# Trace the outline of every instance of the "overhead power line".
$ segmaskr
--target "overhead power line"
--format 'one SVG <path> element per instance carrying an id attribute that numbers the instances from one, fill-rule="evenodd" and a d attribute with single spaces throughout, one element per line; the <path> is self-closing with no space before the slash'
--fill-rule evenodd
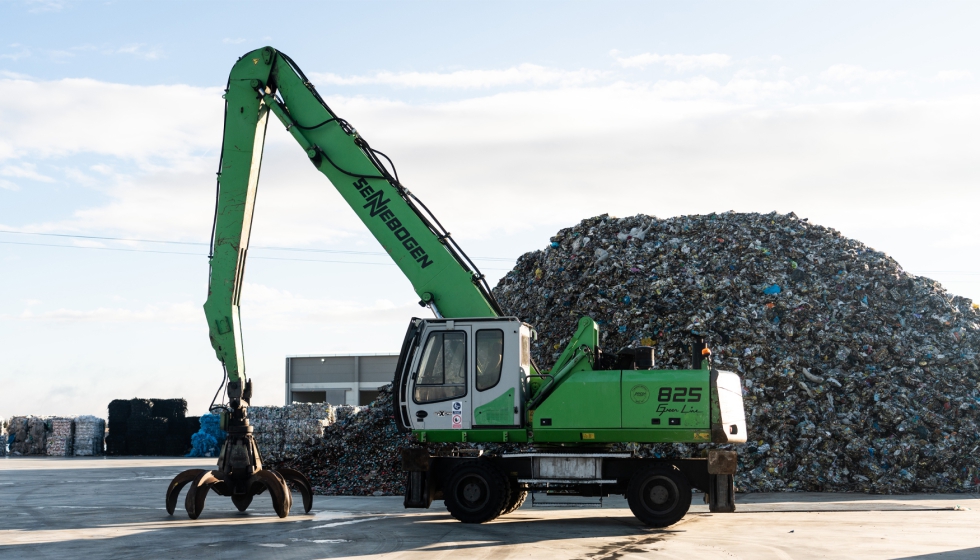
<path id="1" fill-rule="evenodd" d="M 108 241 L 148 243 L 207 247 L 207 243 L 169 240 L 160 240 L 104 236 L 31 232 L 11 230 L 0 230 L 0 233 L 9 234 Z M 92 249 L 129 252 L 140 252 L 164 254 L 199 255 L 199 253 L 108 247 L 91 247 L 55 244 L 34 243 L 10 241 L 0 241 L 2 244 Z M 257 249 L 313 253 L 376 256 L 389 256 L 382 252 L 339 250 L 302 248 L 296 247 L 264 246 L 251 245 L 249 249 Z M 316 259 L 297 259 L 254 256 L 250 258 L 270 260 L 286 260 L 310 262 L 328 262 L 354 264 L 367 264 L 388 265 L 394 263 L 374 263 L 358 261 L 332 261 Z M 516 258 L 498 257 L 473 257 L 484 261 L 507 262 L 516 262 Z"/>
<path id="2" fill-rule="evenodd" d="M 100 247 L 54 244 L 7 241 L 0 241 L 0 244 L 47 247 L 71 249 L 94 250 L 123 252 L 178 255 L 201 257 L 207 257 L 206 253 L 199 253 L 145 249 L 132 249 L 116 247 Z M 393 262 L 344 261 L 343 260 L 311 259 L 259 256 L 250 254 L 249 259 L 304 262 L 332 263 L 345 264 L 387 266 L 396 266 Z M 511 270 L 504 268 L 482 267 L 488 270 Z M 360 253 L 378 255 L 383 253 Z"/>

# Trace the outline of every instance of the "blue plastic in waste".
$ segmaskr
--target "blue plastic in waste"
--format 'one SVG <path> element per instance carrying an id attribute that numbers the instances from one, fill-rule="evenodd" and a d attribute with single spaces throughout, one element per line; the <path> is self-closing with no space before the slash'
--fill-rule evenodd
<path id="1" fill-rule="evenodd" d="M 551 247 L 554 248 L 558 248 L 560 245 L 560 243 L 556 241 L 552 241 L 551 243 Z"/>
<path id="2" fill-rule="evenodd" d="M 196 457 L 217 456 L 218 453 L 226 437 L 226 433 L 220 428 L 220 417 L 216 414 L 205 414 L 200 417 L 200 430 L 191 437 L 192 448 L 187 457 Z"/>
<path id="3" fill-rule="evenodd" d="M 625 325 L 621 325 L 623 326 L 619 326 L 618 331 L 621 333 L 625 333 L 627 330 L 627 326 Z"/>
<path id="4" fill-rule="evenodd" d="M 764 290 L 764 293 L 770 295 L 778 294 L 782 291 L 780 286 L 777 284 L 773 284 Z"/>
<path id="5" fill-rule="evenodd" d="M 623 303 L 628 304 L 631 302 L 631 297 L 629 296 L 624 296 L 623 299 Z"/>

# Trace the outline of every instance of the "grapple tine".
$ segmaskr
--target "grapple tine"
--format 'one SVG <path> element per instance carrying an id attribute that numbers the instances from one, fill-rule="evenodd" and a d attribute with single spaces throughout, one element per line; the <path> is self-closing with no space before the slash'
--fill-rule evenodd
<path id="1" fill-rule="evenodd" d="M 265 486 L 269 491 L 274 509 L 280 518 L 284 518 L 288 516 L 291 503 L 291 498 L 290 493 L 283 479 L 275 473 L 269 470 L 259 470 L 253 474 L 249 482 L 249 486 L 257 482 Z"/>
<path id="2" fill-rule="evenodd" d="M 312 485 L 307 477 L 294 469 L 284 467 L 275 470 L 278 474 L 288 482 L 292 482 L 299 490 L 302 496 L 304 509 L 304 513 L 309 513 L 312 507 L 313 499 Z"/>
<path id="3" fill-rule="evenodd" d="M 218 471 L 204 471 L 199 476 L 192 481 L 185 498 L 185 508 L 188 514 L 191 519 L 197 519 L 203 510 L 206 498 L 209 491 L 213 485 L 221 482 L 215 475 L 221 473 Z"/>
<path id="4" fill-rule="evenodd" d="M 247 493 L 243 495 L 232 495 L 231 498 L 233 503 L 240 512 L 245 512 L 251 502 L 253 498 L 253 493 Z"/>
<path id="5" fill-rule="evenodd" d="M 292 494 L 290 489 L 284 477 L 277 472 L 273 470 L 269 472 L 271 472 L 275 477 L 279 479 L 283 491 L 284 501 L 285 506 L 284 509 L 287 516 L 292 506 Z"/>
<path id="6" fill-rule="evenodd" d="M 166 497 L 166 509 L 169 515 L 173 515 L 179 497 L 179 493 L 183 487 L 206 471 L 202 469 L 190 469 L 180 473 L 174 477 L 167 490 Z"/>

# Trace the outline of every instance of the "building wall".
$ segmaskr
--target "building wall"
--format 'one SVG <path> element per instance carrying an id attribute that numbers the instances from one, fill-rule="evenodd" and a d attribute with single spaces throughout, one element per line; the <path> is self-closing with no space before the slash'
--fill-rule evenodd
<path id="1" fill-rule="evenodd" d="M 361 354 L 359 355 L 299 356 L 287 357 L 285 377 L 286 385 L 285 398 L 286 404 L 293 402 L 328 402 L 332 404 L 362 405 L 371 402 L 377 395 L 377 388 L 392 382 L 398 358 L 398 354 Z"/>

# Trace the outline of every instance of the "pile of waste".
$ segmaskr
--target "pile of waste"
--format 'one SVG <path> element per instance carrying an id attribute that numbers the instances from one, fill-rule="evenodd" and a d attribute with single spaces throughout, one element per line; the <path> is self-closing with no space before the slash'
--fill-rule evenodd
<path id="1" fill-rule="evenodd" d="M 337 408 L 326 403 L 295 403 L 283 407 L 267 406 L 257 406 L 248 408 L 249 421 L 253 428 L 253 434 L 261 455 L 264 461 L 273 461 L 292 456 L 309 446 L 311 442 L 322 437 L 325 427 L 334 422 Z"/>
<path id="2" fill-rule="evenodd" d="M 108 421 L 109 433 L 106 439 L 106 453 L 112 455 L 183 456 L 191 450 L 191 436 L 200 428 L 198 417 L 186 417 L 187 406 L 185 399 L 142 399 L 136 398 L 128 400 L 112 400 L 108 406 L 109 417 Z"/>
<path id="3" fill-rule="evenodd" d="M 282 456 L 270 462 L 271 469 L 287 465 L 309 476 L 316 494 L 335 495 L 398 495 L 403 493 L 404 474 L 401 470 L 400 447 L 411 444 L 411 435 L 398 432 L 393 418 L 391 384 L 379 388 L 378 398 L 368 406 L 359 407 L 347 405 L 333 407 L 335 420 L 325 427 L 322 437 L 301 448 L 294 455 Z"/>
<path id="4" fill-rule="evenodd" d="M 582 316 L 591 316 L 602 328 L 601 346 L 609 353 L 640 345 L 655 347 L 656 368 L 690 368 L 690 345 L 695 336 L 704 336 L 713 352 L 713 366 L 742 375 L 750 442 L 736 447 L 741 458 L 736 484 L 743 491 L 857 491 L 878 493 L 976 491 L 980 484 L 980 434 L 977 429 L 980 338 L 980 310 L 970 300 L 947 293 L 937 282 L 910 274 L 884 253 L 792 215 L 726 213 L 662 219 L 641 215 L 619 219 L 603 215 L 559 231 L 546 249 L 525 254 L 493 290 L 504 310 L 537 327 L 539 336 L 533 347 L 533 358 L 546 370 L 558 357 Z M 698 456 L 705 445 L 644 446 L 639 452 L 659 456 Z"/>
<path id="5" fill-rule="evenodd" d="M 9 454 L 14 455 L 78 456 L 103 454 L 104 449 L 103 445 L 105 426 L 104 420 L 90 416 L 68 417 L 15 416 L 3 426 L 4 444 L 9 444 Z M 6 445 L 0 445 L 4 452 L 0 452 L 0 456 L 5 455 Z"/>
<path id="6" fill-rule="evenodd" d="M 749 427 L 749 443 L 736 446 L 741 460 L 736 481 L 739 491 L 855 491 L 877 493 L 976 491 L 980 486 L 977 417 L 980 406 L 980 309 L 969 300 L 949 294 L 937 282 L 910 274 L 889 256 L 794 215 L 728 213 L 660 219 L 642 215 L 621 219 L 601 215 L 559 232 L 545 250 L 526 254 L 494 290 L 504 310 L 539 328 L 533 350 L 535 361 L 546 370 L 563 350 L 580 317 L 591 316 L 601 325 L 603 348 L 609 353 L 640 345 L 655 347 L 657 369 L 688 369 L 693 338 L 704 336 L 712 350 L 713 367 L 740 373 Z M 277 463 L 307 472 L 319 494 L 401 494 L 404 476 L 399 466 L 399 448 L 412 443 L 412 436 L 396 432 L 389 386 L 381 389 L 378 400 L 367 407 L 336 410 L 336 419 L 319 442 Z M 699 457 L 707 445 L 617 445 L 646 457 Z M 503 446 L 482 445 L 491 454 Z"/>
<path id="7" fill-rule="evenodd" d="M 7 454 L 7 445 L 8 447 L 7 438 L 8 440 L 7 431 L 7 423 L 6 418 L 0 417 L 0 457 L 5 457 Z"/>

